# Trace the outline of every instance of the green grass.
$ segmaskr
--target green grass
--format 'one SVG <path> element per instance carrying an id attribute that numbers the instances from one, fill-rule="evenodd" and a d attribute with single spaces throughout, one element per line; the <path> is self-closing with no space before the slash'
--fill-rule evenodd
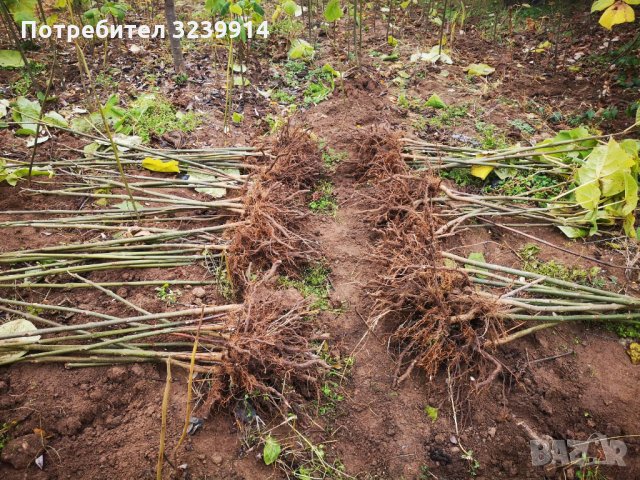
<path id="1" fill-rule="evenodd" d="M 292 94 L 286 92 L 282 90 L 276 90 L 272 93 L 271 98 L 274 100 L 280 103 L 289 104 L 295 102 L 296 98 L 296 96 Z"/>
<path id="2" fill-rule="evenodd" d="M 280 277 L 279 282 L 280 286 L 296 288 L 305 298 L 311 297 L 315 298 L 310 308 L 314 309 L 326 311 L 331 309 L 329 297 L 330 287 L 330 283 L 329 279 L 330 269 L 323 263 L 318 263 L 305 269 L 300 279 L 292 279 L 288 277 Z"/>
<path id="3" fill-rule="evenodd" d="M 599 288 L 605 287 L 607 283 L 606 279 L 603 277 L 601 268 L 597 267 L 586 268 L 578 266 L 568 266 L 560 262 L 554 260 L 544 261 L 537 258 L 541 248 L 534 244 L 527 244 L 518 252 L 523 263 L 523 270 L 561 280 Z"/>
<path id="4" fill-rule="evenodd" d="M 316 186 L 309 204 L 309 208 L 315 213 L 333 215 L 337 212 L 338 206 L 333 192 L 334 188 L 333 184 L 328 181 L 320 181 Z"/>
<path id="5" fill-rule="evenodd" d="M 469 109 L 467 105 L 460 105 L 456 106 L 449 106 L 439 111 L 438 115 L 428 119 L 428 123 L 433 127 L 438 128 L 442 128 L 448 126 L 455 126 L 459 123 L 459 119 L 468 116 Z"/>
<path id="6" fill-rule="evenodd" d="M 481 147 L 484 149 L 501 149 L 509 146 L 503 133 L 501 133 L 496 125 L 480 121 L 477 121 L 475 126 L 477 131 L 480 136 Z"/>
<path id="7" fill-rule="evenodd" d="M 201 118 L 194 112 L 185 113 L 177 111 L 167 99 L 155 94 L 141 95 L 127 111 L 118 130 L 122 133 L 140 136 L 144 142 L 149 142 L 152 136 L 160 136 L 171 131 L 181 131 L 187 133 L 192 132 L 201 122 Z"/>
<path id="8" fill-rule="evenodd" d="M 535 174 L 527 175 L 518 173 L 514 176 L 499 180 L 495 184 L 484 186 L 484 192 L 490 194 L 500 194 L 510 196 L 519 196 L 524 195 L 533 190 L 547 189 L 533 193 L 533 198 L 549 199 L 554 197 L 561 193 L 561 188 L 557 186 L 558 182 L 555 178 L 544 174 Z"/>

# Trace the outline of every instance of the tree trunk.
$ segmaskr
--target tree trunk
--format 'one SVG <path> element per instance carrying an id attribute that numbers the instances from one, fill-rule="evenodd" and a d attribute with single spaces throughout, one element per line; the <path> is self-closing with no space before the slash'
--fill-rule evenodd
<path id="1" fill-rule="evenodd" d="M 174 0 L 164 0 L 164 6 L 167 23 L 167 31 L 169 38 L 172 56 L 176 73 L 183 73 L 185 70 L 184 60 L 180 40 L 179 38 L 175 38 L 176 30 L 174 23 L 176 20 L 176 13 Z"/>

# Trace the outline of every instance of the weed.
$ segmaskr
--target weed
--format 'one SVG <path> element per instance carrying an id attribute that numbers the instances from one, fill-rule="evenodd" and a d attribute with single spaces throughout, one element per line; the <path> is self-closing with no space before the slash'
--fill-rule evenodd
<path id="1" fill-rule="evenodd" d="M 326 381 L 322 387 L 321 391 L 324 397 L 324 402 L 318 406 L 318 411 L 319 415 L 323 416 L 335 413 L 338 403 L 344 401 L 344 396 L 338 393 L 337 390 L 339 388 L 339 384 L 335 382 L 331 381 Z"/>
<path id="2" fill-rule="evenodd" d="M 510 122 L 510 126 L 511 125 L 519 130 L 524 134 L 533 135 L 536 131 L 537 130 L 528 123 L 524 121 L 519 119 L 515 119 Z"/>
<path id="3" fill-rule="evenodd" d="M 426 117 L 420 116 L 412 123 L 412 127 L 418 132 L 424 131 L 426 128 L 428 124 L 428 120 Z"/>
<path id="4" fill-rule="evenodd" d="M 282 129 L 287 122 L 287 120 L 285 117 L 274 115 L 269 114 L 263 118 L 269 129 L 269 135 L 273 135 Z"/>
<path id="5" fill-rule="evenodd" d="M 7 423 L 3 423 L 1 427 L 0 428 L 0 451 L 1 453 L 4 448 L 8 440 L 8 436 L 7 433 L 10 427 Z"/>
<path id="6" fill-rule="evenodd" d="M 599 472 L 601 466 L 597 465 L 593 466 L 589 465 L 590 462 L 588 458 L 586 453 L 583 453 L 582 464 L 579 471 L 575 473 L 576 478 L 580 480 L 607 480 L 606 476 Z"/>
<path id="7" fill-rule="evenodd" d="M 504 134 L 498 132 L 497 128 L 494 124 L 478 121 L 475 126 L 477 131 L 480 135 L 481 147 L 484 149 L 500 149 L 508 147 Z"/>
<path id="8" fill-rule="evenodd" d="M 226 257 L 218 258 L 207 255 L 207 266 L 209 271 L 214 277 L 215 284 L 220 295 L 227 300 L 232 300 L 234 296 L 234 287 L 229 274 L 227 261 Z"/>
<path id="9" fill-rule="evenodd" d="M 428 120 L 428 123 L 435 128 L 442 128 L 446 126 L 454 126 L 458 124 L 458 119 L 463 118 L 468 116 L 468 105 L 459 105 L 457 106 L 449 106 L 439 111 L 438 115 Z"/>
<path id="10" fill-rule="evenodd" d="M 289 61 L 284 64 L 284 81 L 287 86 L 295 88 L 299 86 L 300 82 L 304 78 L 307 71 L 307 66 L 304 62 L 298 61 Z"/>
<path id="11" fill-rule="evenodd" d="M 18 79 L 11 85 L 11 89 L 16 96 L 25 96 L 29 91 L 31 87 L 32 83 L 31 76 L 25 75 Z"/>
<path id="12" fill-rule="evenodd" d="M 561 188 L 557 186 L 559 182 L 554 178 L 544 174 L 540 174 L 536 173 L 531 175 L 519 174 L 504 179 L 500 179 L 496 182 L 483 188 L 485 193 L 496 193 L 496 191 L 503 195 L 512 196 L 520 196 L 532 191 L 534 191 L 533 198 L 549 199 L 561 193 Z"/>
<path id="13" fill-rule="evenodd" d="M 431 473 L 430 468 L 429 466 L 425 465 L 421 465 L 420 470 L 418 477 L 418 480 L 429 480 L 433 478 L 437 478 Z"/>
<path id="14" fill-rule="evenodd" d="M 570 126 L 575 127 L 585 124 L 588 124 L 594 121 L 596 117 L 596 113 L 593 109 L 589 109 L 581 114 L 575 115 L 569 118 L 567 122 Z"/>
<path id="15" fill-rule="evenodd" d="M 478 471 L 481 466 L 478 460 L 474 457 L 472 449 L 467 451 L 465 451 L 461 458 L 469 462 L 469 474 L 473 477 L 477 477 Z"/>
<path id="16" fill-rule="evenodd" d="M 306 269 L 303 273 L 301 279 L 291 279 L 287 277 L 280 277 L 279 284 L 285 287 L 292 287 L 299 291 L 305 298 L 312 296 L 316 299 L 312 304 L 310 308 L 325 311 L 331 309 L 329 298 L 330 284 L 329 279 L 330 269 L 323 263 L 319 263 Z"/>
<path id="17" fill-rule="evenodd" d="M 470 169 L 466 168 L 452 168 L 454 169 L 442 170 L 439 175 L 443 178 L 451 180 L 456 184 L 463 187 L 471 186 L 478 187 L 482 185 L 482 180 L 479 178 L 471 175 Z"/>
<path id="18" fill-rule="evenodd" d="M 588 269 L 577 266 L 567 266 L 554 260 L 547 261 L 543 261 L 537 258 L 541 248 L 534 244 L 526 244 L 519 252 L 521 258 L 523 262 L 523 270 L 556 279 L 601 288 L 606 286 L 606 281 L 602 276 L 602 270 L 598 267 L 592 267 Z"/>
<path id="19" fill-rule="evenodd" d="M 271 36 L 275 36 L 279 35 L 288 38 L 292 38 L 299 37 L 304 31 L 304 24 L 298 21 L 288 17 L 284 17 L 269 25 L 269 33 Z"/>
<path id="20" fill-rule="evenodd" d="M 304 101 L 306 105 L 312 104 L 316 105 L 325 100 L 330 96 L 333 91 L 333 85 L 327 85 L 322 82 L 311 82 L 307 87 L 304 93 Z"/>
<path id="21" fill-rule="evenodd" d="M 336 201 L 333 191 L 334 187 L 330 181 L 321 181 L 316 186 L 315 190 L 312 195 L 311 202 L 309 203 L 309 207 L 313 212 L 317 213 L 333 215 L 337 212 L 338 207 Z"/>
<path id="22" fill-rule="evenodd" d="M 131 106 L 127 111 L 123 119 L 119 122 L 117 130 L 125 134 L 134 134 L 140 136 L 145 142 L 149 142 L 152 135 L 160 136 L 167 132 L 177 130 L 185 132 L 190 132 L 194 130 L 200 122 L 199 116 L 193 112 L 184 113 L 176 111 L 169 101 L 157 95 L 151 94 L 146 94 L 139 97 Z"/>
<path id="23" fill-rule="evenodd" d="M 617 107 L 615 106 L 609 106 L 602 111 L 601 115 L 603 120 L 606 121 L 612 121 L 616 119 L 618 115 L 619 111 Z"/>
<path id="24" fill-rule="evenodd" d="M 614 332 L 621 338 L 640 339 L 640 325 L 622 323 L 620 322 L 607 322 L 606 327 L 608 330 Z"/>
<path id="25" fill-rule="evenodd" d="M 157 296 L 160 300 L 164 301 L 168 304 L 172 304 L 176 303 L 178 295 L 181 293 L 172 291 L 169 284 L 165 283 L 160 287 L 156 287 Z"/>
<path id="26" fill-rule="evenodd" d="M 280 103 L 289 104 L 295 102 L 296 98 L 296 96 L 292 94 L 286 92 L 282 90 L 277 90 L 272 93 L 271 97 L 276 101 Z"/>
<path id="27" fill-rule="evenodd" d="M 344 152 L 339 152 L 327 146 L 322 152 L 322 156 L 323 162 L 326 167 L 330 169 L 334 169 L 340 162 L 344 160 L 348 157 L 348 153 Z"/>
<path id="28" fill-rule="evenodd" d="M 398 107 L 408 111 L 421 112 L 427 108 L 426 101 L 419 97 L 412 97 L 406 94 L 406 92 L 403 92 L 398 95 L 397 103 Z"/>
<path id="29" fill-rule="evenodd" d="M 102 72 L 96 76 L 94 81 L 97 87 L 101 87 L 107 90 L 112 91 L 117 90 L 118 86 L 118 82 L 114 80 L 112 76 L 106 73 Z"/>
<path id="30" fill-rule="evenodd" d="M 177 86 L 183 86 L 187 84 L 189 79 L 188 75 L 185 73 L 180 73 L 174 76 L 174 81 Z"/>

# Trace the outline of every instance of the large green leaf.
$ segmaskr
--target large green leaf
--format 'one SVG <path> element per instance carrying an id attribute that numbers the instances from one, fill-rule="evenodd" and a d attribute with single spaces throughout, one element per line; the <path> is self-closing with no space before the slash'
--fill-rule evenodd
<path id="1" fill-rule="evenodd" d="M 293 60 L 297 59 L 308 60 L 314 56 L 315 52 L 314 48 L 306 41 L 302 39 L 296 39 L 291 42 L 291 47 L 288 53 L 289 58 Z"/>
<path id="2" fill-rule="evenodd" d="M 343 17 L 343 12 L 342 8 L 340 4 L 340 0 L 330 0 L 327 5 L 324 12 L 324 17 L 327 22 L 334 22 L 338 20 Z"/>
<path id="3" fill-rule="evenodd" d="M 33 21 L 37 20 L 35 13 L 35 8 L 37 4 L 37 0 L 4 0 L 4 2 L 7 6 L 15 21 L 19 24 L 26 21 Z"/>
<path id="4" fill-rule="evenodd" d="M 487 64 L 483 63 L 478 64 L 474 63 L 466 67 L 467 74 L 472 77 L 475 76 L 487 76 L 495 72 L 495 68 L 492 67 Z"/>
<path id="5" fill-rule="evenodd" d="M 624 191 L 624 172 L 630 173 L 630 169 L 635 163 L 632 156 L 621 147 L 619 143 L 611 139 L 607 145 L 602 145 L 595 148 L 586 160 L 584 165 L 577 170 L 576 177 L 577 183 L 581 186 L 591 183 L 598 182 L 604 196 L 609 197 Z"/>
<path id="6" fill-rule="evenodd" d="M 282 10 L 290 16 L 295 16 L 296 11 L 298 6 L 293 0 L 286 0 L 282 5 Z"/>
<path id="7" fill-rule="evenodd" d="M 19 51 L 15 50 L 0 50 L 0 68 L 20 68 L 24 66 L 24 61 Z"/>
<path id="8" fill-rule="evenodd" d="M 28 135 L 36 135 L 37 121 L 40 115 L 41 109 L 39 102 L 30 100 L 24 97 L 19 97 L 12 103 L 12 116 L 14 121 L 19 123 L 21 132 L 20 133 Z"/>

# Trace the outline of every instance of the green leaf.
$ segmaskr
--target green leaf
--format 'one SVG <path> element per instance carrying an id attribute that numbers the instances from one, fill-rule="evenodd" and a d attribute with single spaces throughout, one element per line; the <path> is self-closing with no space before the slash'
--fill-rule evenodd
<path id="1" fill-rule="evenodd" d="M 327 5 L 324 12 L 324 17 L 327 22 L 334 22 L 338 20 L 343 17 L 343 12 L 342 8 L 340 4 L 340 0 L 330 0 Z"/>
<path id="2" fill-rule="evenodd" d="M 434 423 L 437 421 L 438 417 L 438 412 L 439 412 L 438 408 L 429 405 L 425 406 L 424 410 L 427 415 Z"/>
<path id="3" fill-rule="evenodd" d="M 630 172 L 631 168 L 635 163 L 631 155 L 622 148 L 619 143 L 612 139 L 606 146 L 602 145 L 595 148 L 587 158 L 584 165 L 577 170 L 576 177 L 577 184 L 581 186 L 588 183 L 594 182 L 598 182 L 603 195 L 608 197 L 624 191 L 624 172 Z"/>
<path id="4" fill-rule="evenodd" d="M 13 16 L 16 23 L 20 24 L 27 21 L 36 21 L 35 8 L 38 0 L 12 0 L 4 3 L 8 4 L 9 10 Z"/>
<path id="5" fill-rule="evenodd" d="M 586 237 L 588 234 L 588 230 L 574 227 L 564 226 L 558 226 L 559 229 L 569 238 L 573 239 Z"/>
<path id="6" fill-rule="evenodd" d="M 330 64 L 326 63 L 322 66 L 322 71 L 328 73 L 337 78 L 341 76 L 341 73 L 333 68 Z"/>
<path id="7" fill-rule="evenodd" d="M 473 261 L 482 263 L 486 263 L 485 257 L 484 256 L 482 252 L 473 252 L 469 254 L 468 259 Z M 479 269 L 483 271 L 488 271 L 485 269 L 469 264 L 465 264 L 465 269 Z M 480 274 L 476 274 L 478 278 L 485 278 L 485 275 Z"/>
<path id="8" fill-rule="evenodd" d="M 20 123 L 22 133 L 33 135 L 35 135 L 37 126 L 37 121 L 40 115 L 41 109 L 39 102 L 29 100 L 24 97 L 18 97 L 12 105 L 12 116 L 14 121 Z"/>
<path id="9" fill-rule="evenodd" d="M 601 11 L 613 5 L 614 1 L 615 0 L 596 0 L 592 5 L 591 9 L 591 13 L 593 13 L 597 11 Z"/>
<path id="10" fill-rule="evenodd" d="M 466 67 L 465 70 L 469 76 L 473 77 L 474 76 L 487 76 L 495 72 L 495 68 L 492 67 L 487 64 L 483 63 L 478 64 L 474 63 Z"/>
<path id="11" fill-rule="evenodd" d="M 10 362 L 19 358 L 26 354 L 26 350 L 19 348 L 31 344 L 36 343 L 41 339 L 40 334 L 27 337 L 20 337 L 12 339 L 0 340 L 0 346 L 2 349 L 0 355 L 0 365 Z M 34 324 L 27 320 L 23 319 L 19 319 L 0 324 L 0 335 L 9 335 L 34 332 L 38 330 Z"/>
<path id="12" fill-rule="evenodd" d="M 226 0 L 207 0 L 205 4 L 205 8 L 211 13 L 215 15 L 220 14 L 227 3 Z"/>
<path id="13" fill-rule="evenodd" d="M 438 109 L 442 109 L 447 107 L 447 106 L 441 98 L 435 93 L 431 95 L 431 97 L 426 101 L 426 106 Z"/>
<path id="14" fill-rule="evenodd" d="M 263 460 L 266 465 L 270 465 L 274 463 L 278 458 L 281 452 L 281 446 L 279 442 L 270 435 L 266 439 L 263 450 Z"/>
<path id="15" fill-rule="evenodd" d="M 25 66 L 24 61 L 19 51 L 13 50 L 0 50 L 0 68 L 20 68 Z"/>
<path id="16" fill-rule="evenodd" d="M 597 183 L 592 182 L 581 185 L 575 189 L 575 194 L 576 200 L 580 206 L 587 210 L 591 211 L 595 211 L 598 207 L 600 201 L 601 195 L 601 191 Z"/>
<path id="17" fill-rule="evenodd" d="M 241 7 L 240 6 L 240 5 L 234 3 L 229 6 L 229 11 L 237 15 L 242 15 L 243 12 Z"/>
<path id="18" fill-rule="evenodd" d="M 242 114 L 237 112 L 233 112 L 232 117 L 232 121 L 237 124 L 243 123 L 242 122 L 245 116 Z"/>
<path id="19" fill-rule="evenodd" d="M 133 202 L 132 204 L 131 200 L 127 200 L 114 205 L 113 206 L 113 207 L 121 210 L 128 211 L 139 211 L 143 209 L 143 205 L 138 202 Z M 134 208 L 135 205 L 135 210 Z"/>
<path id="20" fill-rule="evenodd" d="M 398 40 L 394 37 L 391 35 L 389 35 L 387 41 L 387 42 L 390 46 L 394 47 L 398 45 Z"/>
<path id="21" fill-rule="evenodd" d="M 12 169 L 8 169 L 4 170 L 0 169 L 0 182 L 5 181 L 11 186 L 15 186 L 19 180 L 23 178 L 28 176 L 29 172 L 29 167 L 22 167 L 20 168 Z M 31 174 L 33 176 L 48 176 L 50 179 L 54 174 L 53 170 L 49 167 L 43 169 L 33 167 Z"/>
<path id="22" fill-rule="evenodd" d="M 293 0 L 286 0 L 282 5 L 282 10 L 290 16 L 295 16 L 296 11 L 298 6 Z"/>
<path id="23" fill-rule="evenodd" d="M 175 160 L 164 161 L 158 158 L 146 157 L 142 162 L 142 167 L 148 170 L 156 172 L 169 173 L 180 173 L 179 162 Z"/>
<path id="24" fill-rule="evenodd" d="M 297 59 L 308 60 L 314 56 L 315 52 L 314 48 L 306 41 L 302 39 L 294 39 L 291 43 L 291 47 L 288 53 L 288 57 L 293 60 Z"/>
<path id="25" fill-rule="evenodd" d="M 56 112 L 47 112 L 43 117 L 44 122 L 45 122 L 50 126 L 68 127 L 68 123 L 63 116 Z"/>

